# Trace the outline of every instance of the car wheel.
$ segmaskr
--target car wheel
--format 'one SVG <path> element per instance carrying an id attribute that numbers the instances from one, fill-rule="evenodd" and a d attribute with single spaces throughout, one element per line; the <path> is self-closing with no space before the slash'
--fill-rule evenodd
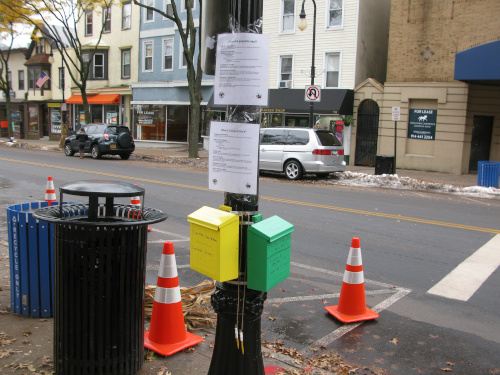
<path id="1" fill-rule="evenodd" d="M 131 154 L 129 153 L 125 154 L 120 154 L 121 159 L 123 160 L 127 160 L 129 159 Z"/>
<path id="2" fill-rule="evenodd" d="M 65 155 L 68 156 L 72 156 L 76 153 L 72 150 L 70 143 L 66 143 L 64 149 Z"/>
<path id="3" fill-rule="evenodd" d="M 132 141 L 133 143 L 132 137 L 129 133 L 125 132 L 123 132 L 119 134 L 117 138 L 117 142 L 122 148 L 127 149 L 131 148 L 132 146 Z"/>
<path id="4" fill-rule="evenodd" d="M 294 160 L 289 160 L 285 165 L 284 171 L 287 178 L 287 179 L 292 180 L 297 180 L 303 177 L 303 169 L 301 165 L 298 161 Z"/>
<path id="5" fill-rule="evenodd" d="M 99 146 L 96 144 L 95 144 L 92 146 L 91 153 L 93 159 L 97 159 L 101 158 L 102 154 L 99 149 Z"/>

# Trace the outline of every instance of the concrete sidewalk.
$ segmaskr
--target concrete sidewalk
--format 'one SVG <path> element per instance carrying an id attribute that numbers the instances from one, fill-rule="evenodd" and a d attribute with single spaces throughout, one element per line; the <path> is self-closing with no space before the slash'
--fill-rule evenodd
<path id="1" fill-rule="evenodd" d="M 397 169 L 397 175 L 401 177 L 408 177 L 423 181 L 436 183 L 449 184 L 455 186 L 477 186 L 477 174 L 467 174 L 455 175 L 438 172 L 423 171 L 403 169 Z M 131 159 L 138 158 L 145 160 L 152 159 L 174 158 L 179 159 L 188 158 L 188 145 L 173 144 L 167 145 L 158 143 L 158 146 L 151 146 L 151 143 L 142 145 L 140 141 L 136 141 L 136 149 Z M 35 140 L 23 140 L 17 140 L 18 147 L 24 147 L 41 149 L 63 150 L 58 147 L 58 141 L 50 141 L 45 139 Z M 368 174 L 375 174 L 375 167 L 353 166 L 347 166 L 346 171 L 356 172 Z M 208 159 L 208 150 L 199 149 L 199 155 L 200 159 Z"/>

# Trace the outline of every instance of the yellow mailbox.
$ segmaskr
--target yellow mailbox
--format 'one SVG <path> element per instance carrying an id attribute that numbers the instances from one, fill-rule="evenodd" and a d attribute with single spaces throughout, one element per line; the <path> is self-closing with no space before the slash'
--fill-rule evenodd
<path id="1" fill-rule="evenodd" d="M 205 206 L 190 214 L 187 219 L 190 223 L 190 252 L 191 268 L 200 273 L 221 282 L 236 279 L 238 275 L 239 221 L 238 215 Z"/>

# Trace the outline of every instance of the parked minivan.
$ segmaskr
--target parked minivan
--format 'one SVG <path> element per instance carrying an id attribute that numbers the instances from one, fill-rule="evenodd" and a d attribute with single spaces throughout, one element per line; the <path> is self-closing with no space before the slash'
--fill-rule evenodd
<path id="1" fill-rule="evenodd" d="M 345 170 L 344 151 L 342 144 L 336 136 L 329 130 L 306 128 L 298 128 L 283 127 L 279 128 L 263 128 L 260 132 L 260 146 L 259 169 L 265 171 L 275 171 L 284 172 L 287 178 L 291 180 L 297 180 L 307 173 L 313 173 L 320 177 L 324 177 L 333 172 L 342 172 Z"/>

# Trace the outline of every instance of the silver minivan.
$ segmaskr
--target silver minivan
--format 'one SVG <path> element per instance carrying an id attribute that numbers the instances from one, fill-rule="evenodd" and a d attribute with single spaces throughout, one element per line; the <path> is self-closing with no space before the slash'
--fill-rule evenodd
<path id="1" fill-rule="evenodd" d="M 342 172 L 345 170 L 344 151 L 342 144 L 336 136 L 329 130 L 306 128 L 290 128 L 282 127 L 280 128 L 263 128 L 260 132 L 260 146 L 259 169 L 265 171 L 275 171 L 284 172 L 287 178 L 291 180 L 298 180 L 306 173 L 311 173 L 315 174 L 319 177 L 324 177 L 333 172 Z"/>

